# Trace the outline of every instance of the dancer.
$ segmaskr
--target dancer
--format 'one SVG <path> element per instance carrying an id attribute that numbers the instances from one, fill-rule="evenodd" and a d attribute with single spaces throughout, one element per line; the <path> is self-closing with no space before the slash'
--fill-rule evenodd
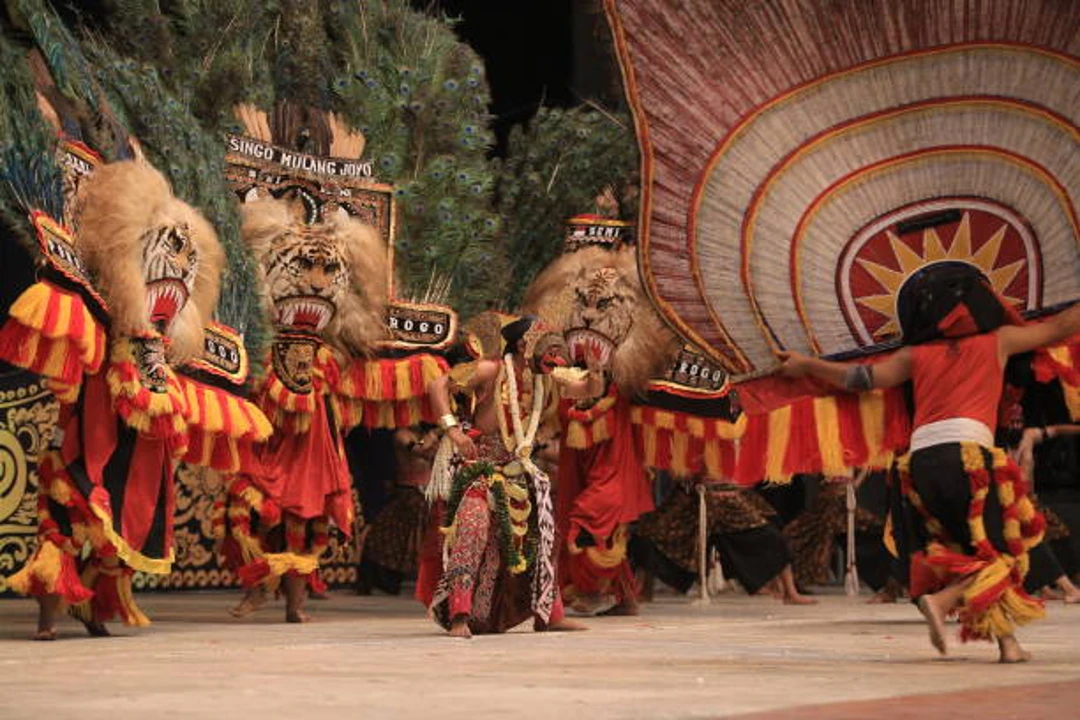
<path id="1" fill-rule="evenodd" d="M 560 408 L 564 431 L 560 441 L 559 484 L 557 514 L 562 548 L 559 565 L 563 592 L 571 610 L 581 615 L 638 613 L 634 576 L 626 557 L 631 522 L 655 508 L 631 418 L 633 397 L 670 364 L 680 345 L 649 305 L 640 283 L 633 246 L 626 242 L 627 223 L 587 217 L 570 218 L 564 253 L 540 274 L 526 294 L 525 307 L 549 315 L 545 309 L 570 299 L 561 324 L 574 363 L 590 368 L 595 386 L 584 398 L 568 398 Z"/>
<path id="2" fill-rule="evenodd" d="M 994 639 L 998 643 L 1001 662 L 1012 663 L 1031 659 L 1014 635 L 1015 626 L 1042 616 L 1042 603 L 1026 594 L 1022 586 L 1028 563 L 1028 551 L 1042 539 L 1044 523 L 1027 494 L 1027 486 L 1019 468 L 992 442 L 1007 357 L 1060 341 L 1080 330 L 1080 304 L 1042 323 L 1027 325 L 994 293 L 985 277 L 975 267 L 955 262 L 942 262 L 922 269 L 907 280 L 898 297 L 898 314 L 906 345 L 879 363 L 852 365 L 808 357 L 792 350 L 780 352 L 783 373 L 790 377 L 812 376 L 853 392 L 890 387 L 912 380 L 915 412 L 910 454 L 899 461 L 901 481 L 911 504 L 923 517 L 924 545 L 911 559 L 911 593 L 929 624 L 931 642 L 942 654 L 946 653 L 944 619 L 958 610 L 964 639 Z"/>
<path id="3" fill-rule="evenodd" d="M 375 228 L 338 213 L 316 223 L 308 223 L 302 204 L 267 197 L 244 204 L 242 233 L 264 272 L 267 302 L 277 330 L 266 371 L 253 397 L 274 425 L 274 435 L 259 449 L 260 471 L 233 477 L 228 489 L 228 539 L 224 552 L 248 592 L 231 614 L 242 618 L 262 606 L 279 587 L 285 591 L 285 621 L 298 624 L 310 620 L 303 609 L 306 584 L 318 591 L 324 588 L 318 577 L 319 559 L 328 546 L 331 523 L 348 536 L 352 533 L 354 514 L 351 477 L 344 453 L 342 435 L 360 419 L 342 390 L 342 378 L 351 371 L 345 363 L 355 357 L 363 358 L 385 334 L 383 312 L 386 301 L 385 244 Z"/>
<path id="4" fill-rule="evenodd" d="M 164 575 L 171 571 L 175 468 L 188 455 L 193 412 L 187 393 L 199 393 L 173 370 L 202 351 L 203 330 L 216 301 L 224 253 L 211 226 L 198 212 L 175 197 L 165 177 L 143 160 L 129 160 L 99 166 L 79 189 L 76 234 L 41 213 L 31 214 L 46 259 L 39 282 L 29 288 L 12 306 L 0 336 L 0 358 L 45 376 L 62 407 L 51 445 L 40 461 L 38 547 L 23 569 L 10 579 L 11 588 L 38 599 L 40 610 L 35 640 L 53 640 L 57 637 L 56 621 L 66 606 L 94 636 L 109 635 L 105 622 L 119 616 L 127 625 L 146 626 L 150 622 L 133 600 L 131 581 L 135 570 Z"/>
<path id="5" fill-rule="evenodd" d="M 429 480 L 433 460 L 441 439 L 437 426 L 427 423 L 408 428 L 401 428 L 393 432 L 395 475 L 389 500 L 369 524 L 359 571 L 364 588 L 369 591 L 374 586 L 390 594 L 399 594 L 402 580 L 416 574 L 422 536 L 426 525 L 427 509 L 423 493 Z"/>
<path id="6" fill-rule="evenodd" d="M 817 602 L 798 591 L 792 571 L 792 554 L 783 536 L 769 518 L 772 511 L 768 504 L 751 490 L 715 483 L 706 485 L 705 495 L 707 524 L 705 536 L 709 545 L 718 549 L 724 574 L 736 578 L 749 595 L 774 588 L 786 604 L 813 604 Z M 694 488 L 703 478 L 692 478 L 676 485 L 658 510 L 641 516 L 630 541 L 630 553 L 637 567 L 643 567 L 680 592 L 687 592 L 699 576 L 699 500 Z"/>
<path id="7" fill-rule="evenodd" d="M 561 336 L 547 331 L 539 320 L 529 316 L 508 324 L 502 332 L 507 352 L 501 361 L 481 359 L 432 382 L 430 394 L 454 457 L 442 449 L 432 476 L 432 485 L 452 483 L 445 507 L 443 566 L 430 602 L 432 617 L 454 637 L 467 638 L 476 633 L 502 633 L 532 617 L 535 631 L 585 629 L 565 617 L 555 575 L 555 528 L 548 477 L 531 461 L 535 439 L 540 423 L 553 420 L 554 397 L 550 372 L 563 362 Z M 464 394 L 472 406 L 461 422 L 453 413 L 451 395 Z"/>

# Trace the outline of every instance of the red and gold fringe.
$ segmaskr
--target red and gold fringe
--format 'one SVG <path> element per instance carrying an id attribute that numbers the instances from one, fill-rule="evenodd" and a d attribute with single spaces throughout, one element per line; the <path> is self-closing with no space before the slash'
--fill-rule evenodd
<path id="1" fill-rule="evenodd" d="M 46 281 L 42 281 L 30 286 L 10 307 L 8 319 L 0 330 L 0 357 L 9 363 L 59 382 L 63 386 L 78 386 L 84 373 L 96 373 L 104 360 L 106 344 L 105 330 L 87 308 L 81 296 L 77 293 L 62 289 Z"/>
<path id="2" fill-rule="evenodd" d="M 964 590 L 962 607 L 959 613 L 962 640 L 991 639 L 1011 634 L 1015 627 L 1044 616 L 1042 601 L 1028 595 L 1023 589 L 1023 580 L 1028 570 L 1030 549 L 1043 540 L 1045 521 L 1030 499 L 1022 472 L 1000 449 L 985 450 L 972 443 L 963 443 L 961 447 L 964 467 L 970 481 L 972 497 L 968 513 L 968 525 L 975 554 L 967 555 L 945 544 L 948 540 L 939 522 L 928 513 L 911 483 L 907 456 L 898 465 L 902 486 L 913 506 L 920 512 L 935 540 L 922 552 L 914 554 L 911 561 L 911 591 L 913 596 L 934 592 L 959 579 L 974 576 Z M 999 551 L 988 538 L 983 517 L 987 496 L 991 490 L 996 491 L 1004 521 L 1003 533 L 1007 548 L 1006 552 Z M 990 467 L 986 462 L 986 452 L 990 453 Z"/>
<path id="3" fill-rule="evenodd" d="M 1064 343 L 1036 351 L 1032 365 L 1036 380 L 1041 383 L 1047 383 L 1056 379 L 1060 381 L 1065 401 L 1073 421 L 1080 421 L 1080 337 L 1074 336 Z"/>
<path id="4" fill-rule="evenodd" d="M 183 389 L 170 367 L 164 366 L 166 377 L 166 392 L 153 392 L 143 385 L 131 341 L 127 339 L 114 340 L 110 363 L 106 375 L 116 411 L 126 424 L 141 433 L 167 441 L 174 457 L 181 458 L 187 452 L 187 421 L 188 409 Z"/>
<path id="5" fill-rule="evenodd" d="M 90 600 L 94 593 L 82 584 L 76 566 L 75 556 L 63 550 L 52 542 L 42 539 L 35 553 L 19 572 L 7 579 L 10 588 L 21 595 L 39 597 L 51 594 L 59 595 L 65 604 L 74 605 Z"/>
<path id="6" fill-rule="evenodd" d="M 733 423 L 723 419 L 699 417 L 685 413 L 636 405 L 631 412 L 632 421 L 641 440 L 645 464 L 650 467 L 670 471 L 680 477 L 703 475 L 714 479 L 731 478 L 734 473 L 736 441 L 744 435 L 747 424 L 746 416 L 742 415 Z"/>
<path id="7" fill-rule="evenodd" d="M 404 401 L 416 399 L 425 396 L 430 383 L 448 372 L 450 366 L 442 357 L 419 353 L 407 357 L 394 359 L 354 360 L 341 373 L 340 380 L 334 388 L 335 392 L 351 399 L 371 402 Z"/>
<path id="8" fill-rule="evenodd" d="M 251 444 L 267 439 L 273 431 L 270 422 L 259 408 L 246 400 L 221 389 L 180 376 L 179 381 L 184 392 L 188 413 L 188 430 L 189 446 L 184 460 L 191 464 L 209 467 L 225 472 L 253 471 L 256 463 Z"/>
<path id="9" fill-rule="evenodd" d="M 571 403 L 566 403 L 563 408 L 566 443 L 568 447 L 578 450 L 588 449 L 611 438 L 611 422 L 610 414 L 618 398 L 618 390 L 612 382 L 606 395 L 587 409 L 579 409 Z"/>
<path id="10" fill-rule="evenodd" d="M 763 480 L 774 483 L 786 483 L 796 473 L 824 473 L 830 475 L 841 475 L 856 467 L 886 468 L 896 454 L 906 449 L 910 434 L 910 418 L 901 390 L 895 388 L 858 394 L 816 397 L 808 395 L 773 410 L 748 416 L 745 431 L 739 444 L 734 480 L 743 485 L 752 485 Z"/>

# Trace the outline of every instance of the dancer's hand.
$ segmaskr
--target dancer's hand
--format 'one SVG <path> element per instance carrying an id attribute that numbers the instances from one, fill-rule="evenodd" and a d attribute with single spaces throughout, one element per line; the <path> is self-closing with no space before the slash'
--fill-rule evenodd
<path id="1" fill-rule="evenodd" d="M 474 460 L 478 457 L 478 452 L 474 441 L 462 430 L 460 426 L 451 427 L 447 433 L 451 441 L 454 445 L 459 455 L 467 460 Z"/>
<path id="2" fill-rule="evenodd" d="M 810 367 L 812 358 L 799 352 L 791 350 L 783 350 L 776 353 L 777 358 L 781 361 L 780 374 L 786 377 L 793 378 L 799 378 L 804 377 L 810 374 Z"/>

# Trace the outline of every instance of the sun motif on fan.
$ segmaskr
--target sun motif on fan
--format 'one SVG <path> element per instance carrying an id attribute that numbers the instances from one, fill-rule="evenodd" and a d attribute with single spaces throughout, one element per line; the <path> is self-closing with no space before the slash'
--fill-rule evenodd
<path id="1" fill-rule="evenodd" d="M 1002 297 L 1021 311 L 1037 309 L 1041 303 L 1041 261 L 1037 244 L 1027 224 L 1013 212 L 996 204 L 972 201 L 961 204 L 935 201 L 901 209 L 880 218 L 855 236 L 841 255 L 838 270 L 838 288 L 843 311 L 853 334 L 864 348 L 897 339 L 900 333 L 896 315 L 896 297 L 902 285 L 913 273 L 930 264 L 945 261 L 967 262 L 979 268 Z"/>

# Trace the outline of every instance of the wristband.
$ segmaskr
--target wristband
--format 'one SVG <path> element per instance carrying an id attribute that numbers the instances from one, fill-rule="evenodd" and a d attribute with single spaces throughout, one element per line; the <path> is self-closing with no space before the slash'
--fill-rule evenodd
<path id="1" fill-rule="evenodd" d="M 439 419 L 439 427 L 445 431 L 460 425 L 457 419 L 453 414 L 448 413 L 443 415 Z"/>

